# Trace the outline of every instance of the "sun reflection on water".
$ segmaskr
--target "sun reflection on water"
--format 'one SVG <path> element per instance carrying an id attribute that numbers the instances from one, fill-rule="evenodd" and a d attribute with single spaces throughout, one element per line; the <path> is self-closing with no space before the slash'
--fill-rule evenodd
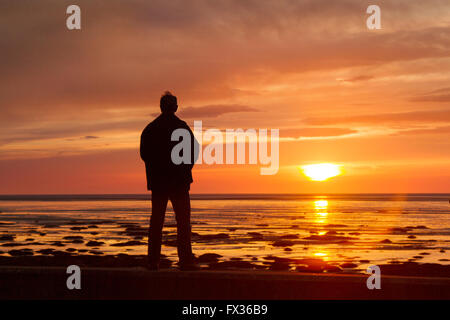
<path id="1" fill-rule="evenodd" d="M 314 208 L 316 211 L 316 215 L 318 216 L 316 220 L 317 223 L 322 223 L 326 222 L 328 214 L 328 201 L 326 200 L 317 200 L 315 201 L 314 202 Z"/>
<path id="2" fill-rule="evenodd" d="M 324 249 L 320 249 L 319 247 L 319 251 L 318 251 L 314 253 L 313 254 L 314 257 L 320 259 L 324 261 L 329 261 L 329 253 Z"/>
<path id="3" fill-rule="evenodd" d="M 321 210 L 325 209 L 325 211 L 328 207 L 328 201 L 326 200 L 316 200 L 315 202 L 314 200 L 314 205 L 316 210 Z"/>

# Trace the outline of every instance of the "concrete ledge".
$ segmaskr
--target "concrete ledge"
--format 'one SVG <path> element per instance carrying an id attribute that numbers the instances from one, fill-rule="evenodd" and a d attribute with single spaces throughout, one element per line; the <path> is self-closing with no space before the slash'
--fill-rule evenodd
<path id="1" fill-rule="evenodd" d="M 365 286 L 368 276 L 343 274 L 314 274 L 262 271 L 201 271 L 183 272 L 174 270 L 148 271 L 142 268 L 81 268 L 81 290 L 70 290 L 66 288 L 67 270 L 61 267 L 9 267 L 0 267 L 0 299 L 168 299 L 186 300 L 195 299 L 232 299 L 237 300 L 264 299 L 268 300 L 277 299 L 450 299 L 450 278 L 442 278 L 381 276 L 381 290 L 370 290 Z"/>

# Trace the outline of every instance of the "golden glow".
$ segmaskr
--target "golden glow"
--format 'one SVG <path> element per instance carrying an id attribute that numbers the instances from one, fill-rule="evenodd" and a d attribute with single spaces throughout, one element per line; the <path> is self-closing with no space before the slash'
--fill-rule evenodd
<path id="1" fill-rule="evenodd" d="M 324 181 L 328 179 L 339 175 L 342 173 L 339 165 L 328 163 L 323 163 L 319 164 L 316 164 L 300 166 L 305 176 L 307 176 L 310 180 L 315 181 Z"/>
<path id="2" fill-rule="evenodd" d="M 314 201 L 314 206 L 316 210 L 326 210 L 328 207 L 328 201 L 326 200 L 318 200 Z"/>
<path id="3" fill-rule="evenodd" d="M 327 211 L 328 207 L 328 201 L 326 200 L 317 200 L 315 201 L 314 202 L 314 209 L 316 210 L 316 214 L 321 218 L 316 219 L 316 223 L 325 223 L 327 219 L 328 213 Z"/>
<path id="4" fill-rule="evenodd" d="M 319 247 L 314 250 L 313 256 L 322 259 L 324 261 L 328 261 L 330 259 L 328 250 L 324 248 L 320 247 Z"/>
<path id="5" fill-rule="evenodd" d="M 327 255 L 327 254 L 322 252 L 321 252 L 314 253 L 314 256 L 321 257 L 326 257 Z"/>

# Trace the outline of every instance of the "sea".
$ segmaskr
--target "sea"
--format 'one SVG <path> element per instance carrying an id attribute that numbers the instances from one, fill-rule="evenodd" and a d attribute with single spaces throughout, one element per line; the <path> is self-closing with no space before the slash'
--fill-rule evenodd
<path id="1" fill-rule="evenodd" d="M 329 263 L 350 265 L 357 270 L 363 270 L 370 265 L 411 261 L 426 263 L 450 264 L 450 194 L 191 194 L 192 245 L 195 255 L 200 256 L 209 253 L 217 254 L 222 261 L 250 261 L 255 264 L 262 264 L 270 257 L 298 259 L 320 259 Z M 0 195 L 0 256 L 10 256 L 21 249 L 27 249 L 28 255 L 50 255 L 49 249 L 86 255 L 145 255 L 147 251 L 147 238 L 151 209 L 151 194 L 130 194 L 92 195 Z M 176 239 L 176 222 L 172 208 L 169 202 L 164 227 L 162 253 L 173 262 L 177 262 Z"/>

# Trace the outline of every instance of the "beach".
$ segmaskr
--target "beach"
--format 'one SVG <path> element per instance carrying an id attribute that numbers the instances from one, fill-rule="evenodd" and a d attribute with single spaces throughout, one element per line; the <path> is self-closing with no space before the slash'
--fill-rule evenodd
<path id="1" fill-rule="evenodd" d="M 141 298 L 155 298 L 155 283 L 164 278 L 175 287 L 159 293 L 159 298 L 202 299 L 213 297 L 230 299 L 240 291 L 244 299 L 261 296 L 261 299 L 391 299 L 400 298 L 411 299 L 433 297 L 448 298 L 450 273 L 449 256 L 450 229 L 447 222 L 449 210 L 445 195 L 194 195 L 192 202 L 192 239 L 194 252 L 201 269 L 192 274 L 203 290 L 192 289 L 189 273 L 177 271 L 176 238 L 176 226 L 171 207 L 168 211 L 164 228 L 161 267 L 162 271 L 152 272 L 145 270 L 148 226 L 151 209 L 148 195 L 108 195 L 68 196 L 0 196 L 0 272 L 3 282 L 1 295 L 5 298 L 22 297 L 52 297 L 57 291 L 53 290 L 56 279 L 68 278 L 65 269 L 70 265 L 80 265 L 86 285 L 98 287 L 97 280 L 101 279 L 102 289 L 96 293 L 85 287 L 86 298 L 139 298 L 137 292 L 141 292 Z M 382 290 L 368 290 L 366 268 L 372 265 L 380 266 L 382 279 Z M 261 286 L 283 287 L 284 282 L 287 286 L 284 291 L 245 289 Z M 323 288 L 319 294 L 313 290 L 297 292 L 296 287 Z M 127 280 L 147 289 L 134 292 Z M 227 290 L 217 290 L 225 284 L 212 284 L 226 282 L 233 279 Z M 203 295 L 212 290 L 220 291 L 219 295 Z M 112 284 L 121 290 L 106 290 Z M 21 289 L 17 288 L 18 283 L 25 283 Z"/>

